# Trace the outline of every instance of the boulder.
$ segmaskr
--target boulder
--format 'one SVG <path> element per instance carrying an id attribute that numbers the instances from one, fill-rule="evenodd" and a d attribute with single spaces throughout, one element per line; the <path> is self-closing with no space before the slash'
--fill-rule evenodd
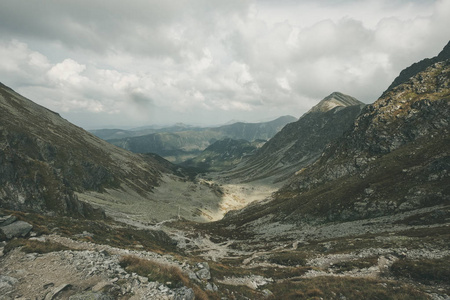
<path id="1" fill-rule="evenodd" d="M 16 221 L 17 219 L 16 217 L 12 215 L 7 215 L 9 216 L 0 216 L 0 226 L 5 226 L 10 224 Z"/>
<path id="2" fill-rule="evenodd" d="M 0 231 L 5 235 L 6 239 L 10 239 L 16 237 L 23 237 L 27 235 L 31 230 L 33 227 L 32 225 L 26 222 L 22 221 L 17 221 L 8 225 L 0 227 Z"/>

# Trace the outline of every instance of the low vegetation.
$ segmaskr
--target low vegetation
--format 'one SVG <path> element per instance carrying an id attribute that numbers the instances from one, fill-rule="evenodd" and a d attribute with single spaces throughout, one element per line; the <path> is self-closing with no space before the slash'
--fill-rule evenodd
<path id="1" fill-rule="evenodd" d="M 47 241 L 44 242 L 36 240 L 24 239 L 20 238 L 18 239 L 14 239 L 7 243 L 4 249 L 4 252 L 7 253 L 16 248 L 20 247 L 22 252 L 29 253 L 37 253 L 41 254 L 53 252 L 58 251 L 69 250 L 71 249 L 67 247 L 58 243 Z"/>
<path id="2" fill-rule="evenodd" d="M 33 225 L 33 230 L 39 235 L 44 234 L 57 233 L 65 236 L 99 244 L 105 244 L 116 247 L 128 249 L 139 249 L 151 251 L 158 253 L 176 253 L 176 245 L 173 240 L 162 231 L 152 230 L 142 230 L 110 220 L 86 220 L 67 217 L 46 216 L 34 213 L 27 213 L 15 211 L 5 211 L 6 214 L 11 214 L 15 216 L 19 219 L 27 222 Z"/>
<path id="3" fill-rule="evenodd" d="M 202 290 L 199 286 L 192 282 L 191 282 L 189 278 L 179 267 L 148 260 L 129 255 L 121 258 L 120 264 L 128 273 L 135 273 L 141 276 L 147 277 L 151 281 L 156 281 L 167 285 L 172 288 L 180 287 L 184 286 L 192 288 L 197 299 L 201 300 L 214 299 L 215 295 L 212 293 L 208 293 Z"/>
<path id="4" fill-rule="evenodd" d="M 422 259 L 418 260 L 406 259 L 401 259 L 397 261 L 392 265 L 391 270 L 394 275 L 398 277 L 404 277 L 426 284 L 448 284 L 450 281 L 450 256 L 439 259 Z"/>
<path id="5" fill-rule="evenodd" d="M 397 282 L 391 281 L 383 281 L 370 279 L 343 277 L 330 277 L 319 277 L 297 281 L 286 281 L 283 283 L 268 285 L 267 288 L 274 293 L 271 299 L 386 299 L 399 300 L 414 299 L 418 300 L 423 299 L 428 299 L 427 295 L 411 286 Z"/>

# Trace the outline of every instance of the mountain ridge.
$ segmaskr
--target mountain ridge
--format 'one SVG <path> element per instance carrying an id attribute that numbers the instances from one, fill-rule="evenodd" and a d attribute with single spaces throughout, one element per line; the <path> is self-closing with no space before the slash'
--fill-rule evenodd
<path id="1" fill-rule="evenodd" d="M 348 129 L 365 104 L 353 97 L 338 92 L 334 92 L 322 100 L 295 122 L 288 124 L 270 140 L 245 161 L 234 169 L 227 172 L 226 177 L 235 180 L 251 181 L 270 177 L 275 181 L 280 181 L 285 180 L 291 175 L 303 167 L 315 161 L 320 155 L 325 146 L 330 142 L 341 135 L 344 131 Z"/>
<path id="2" fill-rule="evenodd" d="M 166 132 L 162 132 L 139 136 L 108 140 L 110 143 L 136 153 L 155 153 L 175 163 L 179 163 L 192 158 L 198 155 L 210 145 L 216 141 L 224 138 L 243 139 L 250 141 L 261 139 L 267 140 L 273 136 L 287 124 L 296 120 L 296 118 L 289 116 L 283 116 L 269 122 L 259 123 L 246 123 L 240 122 L 232 124 L 209 128 L 200 128 L 189 130 Z"/>
<path id="3" fill-rule="evenodd" d="M 350 129 L 341 137 L 329 145 L 317 161 L 296 173 L 286 184 L 273 195 L 273 199 L 260 205 L 256 204 L 236 214 L 231 214 L 222 220 L 227 224 L 233 223 L 262 226 L 257 220 L 266 216 L 264 224 L 280 222 L 294 224 L 301 222 L 323 223 L 332 222 L 342 222 L 383 216 L 430 207 L 448 204 L 450 200 L 448 183 L 450 164 L 449 139 L 450 125 L 450 60 L 436 63 L 385 94 L 373 104 L 365 107 Z"/>
<path id="4" fill-rule="evenodd" d="M 106 142 L 61 118 L 58 114 L 29 100 L 2 84 L 0 88 L 0 104 L 2 108 L 0 143 L 1 176 L 0 199 L 2 206 L 12 209 L 30 209 L 38 211 L 55 211 L 65 214 L 85 215 L 83 211 L 87 204 L 78 200 L 76 193 L 82 193 L 86 191 L 102 192 L 109 188 L 117 189 L 124 185 L 143 195 L 152 191 L 159 183 L 163 173 L 174 173 L 177 168 L 162 163 L 150 156 L 133 154 Z"/>

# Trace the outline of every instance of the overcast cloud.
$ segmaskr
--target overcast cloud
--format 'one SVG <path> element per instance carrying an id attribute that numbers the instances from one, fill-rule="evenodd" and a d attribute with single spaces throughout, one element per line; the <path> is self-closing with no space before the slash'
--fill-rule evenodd
<path id="1" fill-rule="evenodd" d="M 288 114 L 298 117 L 331 92 L 340 91 L 368 103 L 375 101 L 402 69 L 419 60 L 437 55 L 450 39 L 450 0 L 424 1 L 390 0 L 355 1 L 233 0 L 150 0 L 31 1 L 19 0 L 2 0 L 0 6 L 0 81 L 36 102 L 58 112 L 74 123 L 86 128 L 116 127 L 181 122 L 196 124 L 218 124 L 234 119 L 252 121 L 265 120 Z"/>

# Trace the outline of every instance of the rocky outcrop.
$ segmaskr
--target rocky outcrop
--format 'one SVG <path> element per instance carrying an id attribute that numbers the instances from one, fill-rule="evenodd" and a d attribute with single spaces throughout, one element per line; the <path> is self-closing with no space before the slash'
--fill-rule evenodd
<path id="1" fill-rule="evenodd" d="M 409 80 L 410 78 L 423 71 L 434 64 L 434 63 L 444 61 L 450 58 L 450 41 L 436 57 L 423 59 L 422 61 L 413 64 L 407 68 L 401 71 L 398 77 L 396 77 L 392 83 L 388 88 L 385 93 L 389 92 L 391 90 L 395 87 Z"/>
<path id="2" fill-rule="evenodd" d="M 8 215 L 6 216 L 0 215 L 0 241 L 5 240 L 9 240 L 16 237 L 25 237 L 32 230 L 33 226 L 26 222 L 17 220 L 16 216 Z"/>

